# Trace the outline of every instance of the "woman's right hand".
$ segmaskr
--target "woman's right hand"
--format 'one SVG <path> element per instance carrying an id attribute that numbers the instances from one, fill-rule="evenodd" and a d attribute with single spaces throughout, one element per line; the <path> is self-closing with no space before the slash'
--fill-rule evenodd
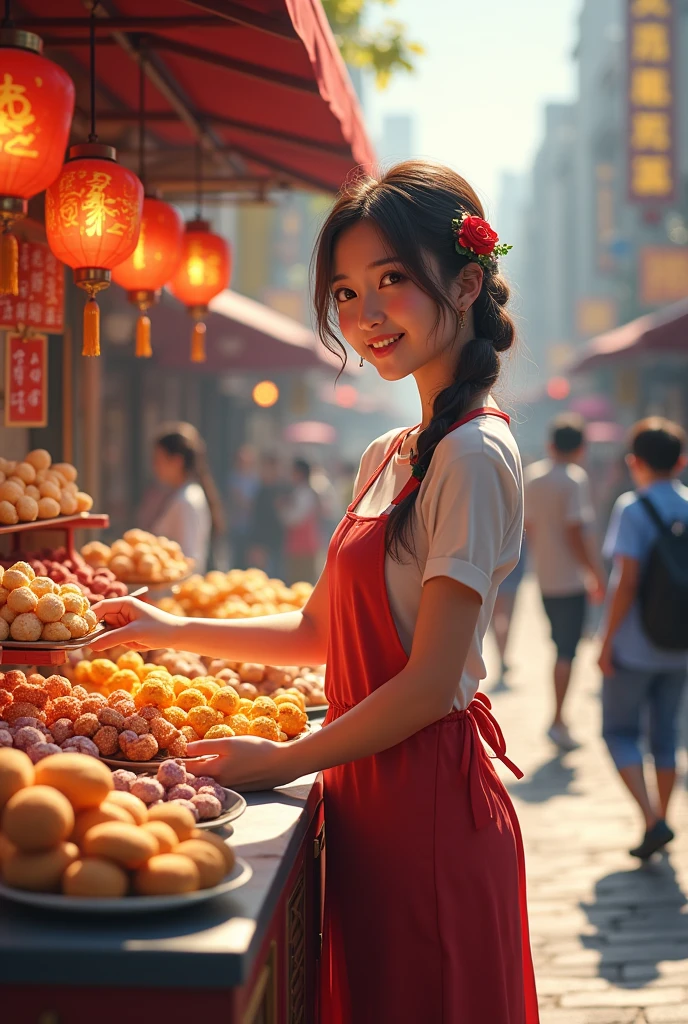
<path id="1" fill-rule="evenodd" d="M 182 620 L 149 604 L 130 598 L 116 598 L 102 601 L 92 607 L 99 620 L 111 627 L 89 645 L 93 651 L 106 650 L 120 645 L 136 651 L 154 650 L 171 646 L 171 636 L 175 629 L 181 626 Z"/>

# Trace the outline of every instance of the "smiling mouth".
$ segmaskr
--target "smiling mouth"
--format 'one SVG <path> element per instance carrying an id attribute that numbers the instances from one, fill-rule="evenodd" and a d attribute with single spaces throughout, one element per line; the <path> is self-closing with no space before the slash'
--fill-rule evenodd
<path id="1" fill-rule="evenodd" d="M 389 354 L 394 350 L 404 335 L 404 331 L 399 334 L 379 341 L 371 343 L 369 346 L 376 358 L 380 358 Z"/>

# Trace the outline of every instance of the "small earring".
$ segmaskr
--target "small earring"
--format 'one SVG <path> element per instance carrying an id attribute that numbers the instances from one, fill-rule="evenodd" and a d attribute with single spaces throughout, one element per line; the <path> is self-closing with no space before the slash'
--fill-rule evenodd
<path id="1" fill-rule="evenodd" d="M 364 359 L 361 355 L 359 366 L 362 368 L 364 365 Z"/>
<path id="2" fill-rule="evenodd" d="M 459 330 L 462 330 L 464 328 L 466 319 L 466 311 L 462 308 L 458 310 L 459 318 Z"/>

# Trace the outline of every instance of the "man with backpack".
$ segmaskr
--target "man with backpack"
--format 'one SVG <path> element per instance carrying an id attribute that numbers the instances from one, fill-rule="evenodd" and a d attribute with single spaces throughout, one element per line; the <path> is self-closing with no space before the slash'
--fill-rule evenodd
<path id="1" fill-rule="evenodd" d="M 645 824 L 644 840 L 629 853 L 645 861 L 675 837 L 666 822 L 667 809 L 676 777 L 675 758 L 679 709 L 688 671 L 688 490 L 677 479 L 688 463 L 684 453 L 686 437 L 679 425 L 657 416 L 638 422 L 631 432 L 627 463 L 637 491 L 620 496 L 613 510 L 603 552 L 614 564 L 600 662 L 603 673 L 603 736 L 622 779 L 641 810 Z M 641 736 L 645 719 L 649 724 L 647 739 L 654 761 L 657 783 L 657 804 L 649 796 L 645 782 Z"/>

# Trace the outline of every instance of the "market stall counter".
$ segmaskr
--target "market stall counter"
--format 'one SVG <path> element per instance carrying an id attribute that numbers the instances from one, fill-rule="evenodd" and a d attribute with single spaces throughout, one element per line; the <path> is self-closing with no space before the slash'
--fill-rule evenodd
<path id="1" fill-rule="evenodd" d="M 241 889 L 194 908 L 143 915 L 97 917 L 27 908 L 0 899 L 0 1002 L 2 1019 L 15 1024 L 131 1024 L 160 1020 L 173 1024 L 202 1019 L 223 1024 L 312 1024 L 317 1020 L 316 969 L 320 952 L 321 888 L 324 836 L 321 776 L 309 776 L 273 792 L 247 794 L 248 810 L 225 831 L 237 855 L 251 865 L 253 876 Z"/>

